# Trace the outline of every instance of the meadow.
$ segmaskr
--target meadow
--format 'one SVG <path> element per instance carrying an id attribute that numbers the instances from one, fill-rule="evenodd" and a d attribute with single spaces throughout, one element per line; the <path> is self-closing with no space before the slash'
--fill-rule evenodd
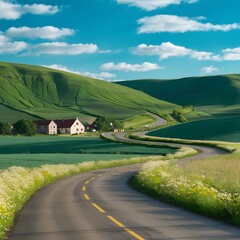
<path id="1" fill-rule="evenodd" d="M 41 166 L 45 164 L 74 164 L 86 161 L 112 160 L 138 156 L 157 155 L 165 155 L 171 153 L 175 153 L 175 149 L 165 147 L 161 148 L 146 146 L 140 146 L 118 143 L 99 138 L 100 137 L 86 137 L 48 136 L 40 136 L 28 137 L 20 136 L 16 137 L 12 136 L 0 136 L 0 169 L 8 168 L 12 166 L 35 167 Z"/>
<path id="2" fill-rule="evenodd" d="M 240 115 L 235 116 L 221 117 L 212 118 L 194 121 L 182 124 L 180 124 L 160 129 L 152 132 L 147 135 L 151 136 L 162 137 L 187 139 L 194 140 L 212 140 L 223 141 L 236 142 L 240 142 Z"/>
<path id="3" fill-rule="evenodd" d="M 153 123 L 157 120 L 154 117 L 148 114 L 144 114 L 142 115 L 134 116 L 134 117 L 124 120 L 124 128 L 127 129 L 137 129 L 142 127 L 146 127 L 145 126 Z"/>
<path id="4" fill-rule="evenodd" d="M 240 225 L 240 180 L 239 176 L 240 158 L 240 154 L 238 153 L 213 157 L 197 161 L 193 161 L 187 164 L 181 163 L 181 161 L 159 162 L 151 162 L 145 163 L 140 173 L 133 178 L 132 185 L 137 189 L 156 198 L 172 203 L 189 210 L 231 223 L 238 225 Z"/>

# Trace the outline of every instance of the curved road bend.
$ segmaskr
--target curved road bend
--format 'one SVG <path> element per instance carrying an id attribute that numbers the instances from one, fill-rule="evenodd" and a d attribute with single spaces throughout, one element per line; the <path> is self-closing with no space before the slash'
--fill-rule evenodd
<path id="1" fill-rule="evenodd" d="M 173 239 L 180 240 L 203 240 L 220 239 L 227 240 L 240 239 L 240 229 L 194 214 L 150 198 L 130 188 L 127 183 L 128 179 L 139 170 L 140 165 L 134 165 L 105 170 L 101 170 L 77 175 L 54 183 L 41 189 L 29 202 L 22 211 L 12 232 L 9 238 L 11 240 L 117 240 L 144 240 L 142 239 L 161 240 Z"/>
<path id="2" fill-rule="evenodd" d="M 130 188 L 127 183 L 130 177 L 137 173 L 142 165 L 134 165 L 102 170 L 81 174 L 58 181 L 41 189 L 29 202 L 21 212 L 9 237 L 9 240 L 41 240 L 45 239 L 50 240 L 113 240 L 135 239 L 141 240 L 146 239 L 157 239 L 161 240 L 172 239 L 187 240 L 191 239 L 198 240 L 224 239 L 225 240 L 240 239 L 240 229 L 200 216 L 150 198 Z M 218 154 L 215 150 L 205 147 L 196 146 L 203 151 L 201 157 Z M 124 135 L 118 133 L 118 137 L 124 138 Z M 195 159 L 199 156 L 195 156 L 190 159 Z M 160 145 L 163 143 L 155 143 Z"/>

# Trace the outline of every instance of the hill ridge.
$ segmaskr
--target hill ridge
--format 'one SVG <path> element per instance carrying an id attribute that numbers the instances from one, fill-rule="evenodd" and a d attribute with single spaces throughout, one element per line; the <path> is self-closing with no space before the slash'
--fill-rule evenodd
<path id="1" fill-rule="evenodd" d="M 88 119 L 92 116 L 110 116 L 115 118 L 122 119 L 130 117 L 148 112 L 161 113 L 171 112 L 178 105 L 157 99 L 156 99 L 140 91 L 136 90 L 116 84 L 71 73 L 44 67 L 13 63 L 0 62 L 0 103 L 10 107 L 14 109 L 22 111 L 40 118 L 55 118 L 82 117 Z"/>

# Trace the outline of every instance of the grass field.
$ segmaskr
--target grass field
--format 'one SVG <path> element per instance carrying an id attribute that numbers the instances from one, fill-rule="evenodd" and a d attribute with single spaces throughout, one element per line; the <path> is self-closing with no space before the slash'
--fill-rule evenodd
<path id="1" fill-rule="evenodd" d="M 39 117 L 51 119 L 60 118 L 95 116 L 107 116 L 119 119 L 125 119 L 137 115 L 144 114 L 148 111 L 158 113 L 164 113 L 172 111 L 177 105 L 156 99 L 142 92 L 121 86 L 117 84 L 90 78 L 83 76 L 42 67 L 9 63 L 0 63 L 0 102 L 14 109 L 20 110 Z M 16 113 L 15 119 L 19 115 Z"/>
<path id="2" fill-rule="evenodd" d="M 214 140 L 223 141 L 236 142 L 240 142 L 240 114 L 239 116 L 221 117 L 214 118 L 195 121 L 177 125 L 157 130 L 150 133 L 147 135 L 161 137 L 177 138 L 197 140 Z"/>
<path id="3" fill-rule="evenodd" d="M 118 160 L 140 156 L 140 154 L 138 155 L 134 155 L 130 154 L 126 155 L 120 154 L 1 154 L 0 157 L 0 169 L 6 169 L 13 166 L 18 166 L 31 168 L 35 167 L 39 167 L 43 165 L 47 165 L 68 164 L 76 164 L 84 162 L 93 161 L 98 161 L 105 160 L 107 161 Z"/>
<path id="4" fill-rule="evenodd" d="M 235 154 L 213 157 L 206 159 L 197 161 L 193 161 L 187 164 L 181 164 L 181 161 L 176 167 L 176 161 L 164 162 L 149 162 L 145 164 L 139 174 L 133 179 L 132 184 L 135 188 L 154 197 L 177 205 L 186 209 L 234 224 L 240 225 L 240 180 L 239 176 L 240 154 L 235 153 Z"/>
<path id="5" fill-rule="evenodd" d="M 46 164 L 74 164 L 86 161 L 114 160 L 139 156 L 160 155 L 164 155 L 168 153 L 175 153 L 176 150 L 171 148 L 159 148 L 143 146 L 136 146 L 112 142 L 110 141 L 94 137 L 66 137 L 46 136 L 24 137 L 17 137 L 5 136 L 0 138 L 0 169 L 8 168 L 12 166 L 37 167 Z"/>
<path id="6" fill-rule="evenodd" d="M 142 115 L 141 115 L 130 118 L 125 120 L 124 123 L 124 128 L 127 129 L 135 129 L 146 126 L 147 125 L 155 122 L 156 120 L 153 116 L 146 114 Z"/>
<path id="7" fill-rule="evenodd" d="M 156 98 L 175 103 L 179 105 L 193 105 L 197 110 L 197 112 L 191 114 L 190 117 L 196 118 L 197 117 L 202 117 L 205 115 L 220 115 L 224 116 L 234 114 L 240 114 L 240 75 L 223 75 L 221 76 L 197 77 L 179 79 L 175 80 L 142 80 L 128 81 L 118 82 L 123 86 L 127 86 L 144 92 Z"/>
<path id="8" fill-rule="evenodd" d="M 174 152 L 175 150 L 168 148 L 159 148 L 140 146 L 134 146 L 125 144 L 117 143 L 99 138 L 83 137 L 72 137 L 46 136 L 24 137 L 17 137 L 5 136 L 0 138 L 0 154 L 8 154 L 35 153 L 62 153 L 103 154 L 131 154 L 135 155 L 142 154 L 164 154 L 170 152 Z"/>

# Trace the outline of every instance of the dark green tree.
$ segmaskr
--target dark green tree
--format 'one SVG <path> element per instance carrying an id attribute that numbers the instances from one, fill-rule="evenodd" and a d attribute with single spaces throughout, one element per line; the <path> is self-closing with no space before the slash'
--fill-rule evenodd
<path id="1" fill-rule="evenodd" d="M 116 120 L 106 117 L 98 117 L 94 122 L 93 124 L 95 128 L 99 131 L 107 132 L 108 131 L 113 131 L 115 129 L 119 129 L 123 128 L 123 124 L 120 121 Z"/>
<path id="2" fill-rule="evenodd" d="M 14 124 L 13 131 L 15 134 L 19 134 L 29 136 L 35 135 L 36 133 L 37 128 L 36 124 L 29 120 L 20 120 L 18 121 Z"/>
<path id="3" fill-rule="evenodd" d="M 0 122 L 0 135 L 6 135 L 11 134 L 11 125 L 7 122 Z"/>

